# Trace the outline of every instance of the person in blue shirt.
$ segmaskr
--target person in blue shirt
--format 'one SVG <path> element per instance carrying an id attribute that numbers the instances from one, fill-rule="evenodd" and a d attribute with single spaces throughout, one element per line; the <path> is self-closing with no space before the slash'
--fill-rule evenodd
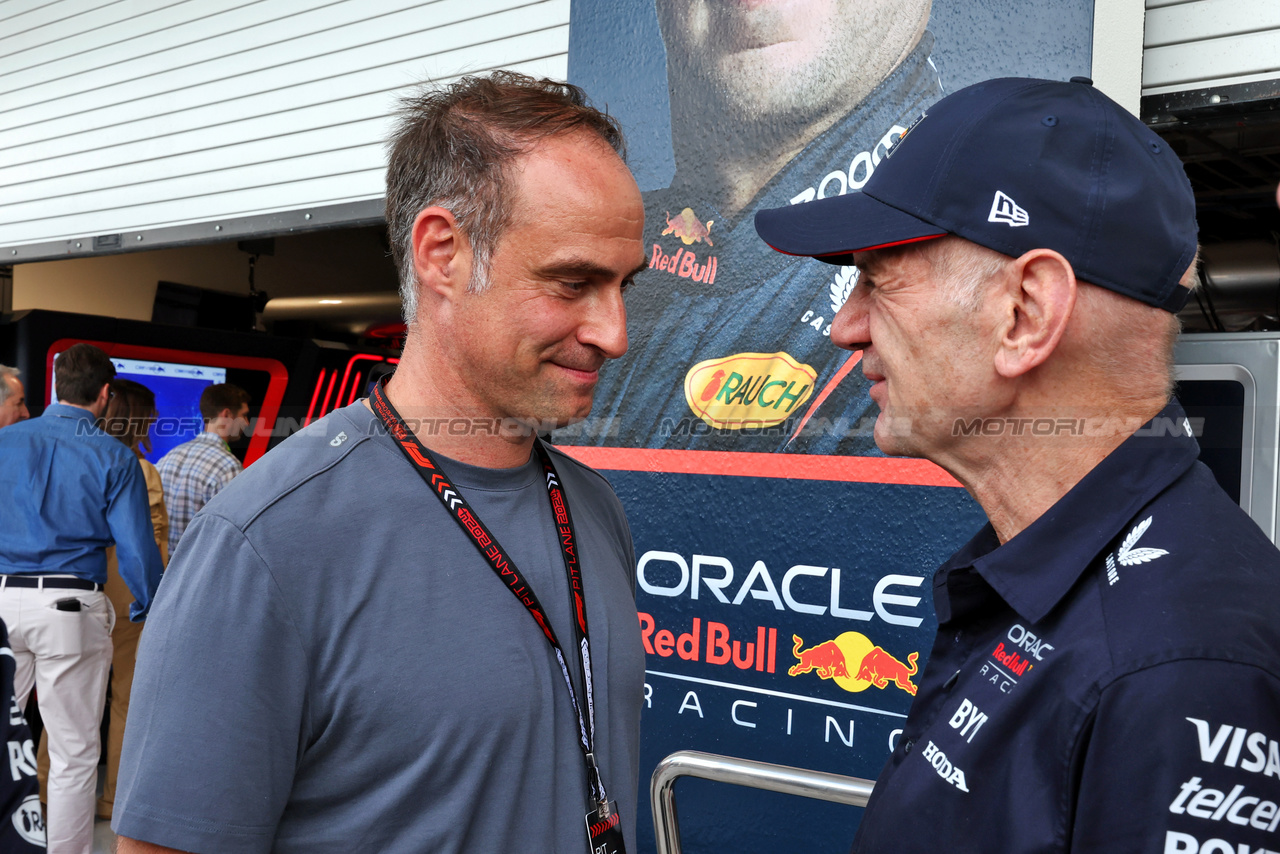
<path id="1" fill-rule="evenodd" d="M 948 470 L 981 504 L 990 522 L 937 572 L 932 588 L 939 629 L 911 709 L 876 785 L 853 844 L 856 852 L 1124 852 L 1128 854 L 1231 854 L 1280 850 L 1280 552 L 1199 461 L 1193 426 L 1172 394 L 1177 318 L 1195 280 L 1197 237 L 1194 195 L 1175 151 L 1084 77 L 1067 83 L 1022 79 L 990 80 L 959 91 L 929 108 L 881 163 L 862 193 L 760 213 L 756 229 L 774 249 L 860 267 L 860 281 L 833 324 L 831 341 L 862 353 L 861 366 L 878 405 L 875 440 L 885 453 L 926 457 Z"/>
<path id="2" fill-rule="evenodd" d="M 101 719 L 112 652 L 110 635 L 116 615 L 102 588 L 106 580 L 106 548 L 115 542 L 120 574 L 135 597 L 130 618 L 143 620 L 162 574 L 161 558 L 153 536 L 146 483 L 137 459 L 129 448 L 94 425 L 106 407 L 115 370 L 107 355 L 94 346 L 77 343 L 58 356 L 54 364 L 58 402 L 46 408 L 42 416 L 0 430 L 0 507 L 5 508 L 0 533 L 0 617 L 8 627 L 15 664 L 14 693 L 18 707 L 24 707 L 33 685 L 37 687 L 41 712 L 49 738 L 50 768 L 47 794 L 49 851 L 91 854 Z"/>

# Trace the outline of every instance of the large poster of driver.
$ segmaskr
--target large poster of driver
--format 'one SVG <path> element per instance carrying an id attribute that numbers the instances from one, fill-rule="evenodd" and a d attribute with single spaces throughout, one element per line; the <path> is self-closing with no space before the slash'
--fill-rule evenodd
<path id="1" fill-rule="evenodd" d="M 630 350 L 602 373 L 592 419 L 561 439 L 567 444 L 654 448 L 878 455 L 870 434 L 876 412 L 854 358 L 829 343 L 829 324 L 856 282 L 856 270 L 776 254 L 759 240 L 752 225 L 756 210 L 860 190 L 903 130 L 942 94 L 977 80 L 1003 75 L 1064 78 L 1089 72 L 1092 1 L 1070 0 L 1048 4 L 1016 0 L 792 0 L 574 0 L 571 17 L 570 77 L 623 121 L 646 204 L 646 241 L 650 265 L 628 299 Z M 652 131 L 669 125 L 669 140 Z"/>
<path id="2" fill-rule="evenodd" d="M 557 441 L 608 475 L 627 511 L 637 554 L 637 602 L 647 658 L 641 745 L 641 785 L 665 756 L 686 749 L 874 779 L 895 744 L 937 628 L 930 594 L 932 571 L 981 526 L 982 514 L 959 485 L 921 461 L 886 459 L 872 441 L 876 415 L 856 356 L 830 343 L 831 320 L 857 284 L 857 269 L 778 254 L 758 239 L 753 222 L 756 211 L 861 190 L 906 127 L 943 95 L 982 79 L 1013 75 L 1065 79 L 1090 72 L 1093 0 L 615 0 L 572 0 L 568 78 L 620 120 L 627 134 L 629 163 L 645 196 L 647 269 L 627 294 L 629 351 L 602 369 L 590 419 L 556 434 Z M 677 787 L 683 851 L 842 852 L 848 849 L 862 811 L 846 806 L 689 779 Z M 636 822 L 641 852 L 654 850 L 653 819 L 643 796 Z"/>

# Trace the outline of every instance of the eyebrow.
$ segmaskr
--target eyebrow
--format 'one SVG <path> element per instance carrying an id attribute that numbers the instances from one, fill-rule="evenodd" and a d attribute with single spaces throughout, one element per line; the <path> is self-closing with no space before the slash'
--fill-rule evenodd
<path id="1" fill-rule="evenodd" d="M 858 253 L 854 258 L 854 264 L 863 274 L 874 276 L 883 268 L 883 259 L 876 256 L 873 250 L 865 253 Z"/>
<path id="2" fill-rule="evenodd" d="M 563 276 L 598 279 L 612 279 L 616 273 L 610 268 L 587 259 L 569 259 L 564 261 L 553 263 L 544 267 L 539 270 L 540 274 L 552 276 Z M 629 280 L 650 266 L 647 257 L 641 264 L 622 277 Z"/>

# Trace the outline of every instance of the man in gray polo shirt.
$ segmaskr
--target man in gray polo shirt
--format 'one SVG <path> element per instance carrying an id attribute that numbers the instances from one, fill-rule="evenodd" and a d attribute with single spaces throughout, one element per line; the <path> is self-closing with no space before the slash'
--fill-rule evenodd
<path id="1" fill-rule="evenodd" d="M 620 155 L 623 139 L 612 120 L 588 106 L 576 88 L 499 71 L 405 101 L 391 147 L 386 209 L 410 330 L 396 375 L 382 388 L 295 435 L 240 476 L 197 515 L 173 557 L 142 641 L 115 807 L 121 852 L 426 852 L 585 851 L 588 815 L 620 834 L 633 853 L 643 661 L 634 597 L 634 554 L 622 508 L 604 478 L 537 440 L 535 434 L 587 416 L 600 365 L 627 349 L 622 292 L 644 263 L 641 197 Z"/>

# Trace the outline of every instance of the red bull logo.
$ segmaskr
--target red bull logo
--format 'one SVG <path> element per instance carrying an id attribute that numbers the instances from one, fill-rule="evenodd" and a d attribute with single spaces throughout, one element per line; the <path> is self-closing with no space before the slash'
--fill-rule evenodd
<path id="1" fill-rule="evenodd" d="M 667 254 L 659 244 L 654 243 L 649 264 L 651 269 L 664 271 L 699 283 L 714 284 L 718 268 L 718 259 L 713 255 L 701 260 L 693 250 L 679 248 L 672 254 Z"/>
<path id="2" fill-rule="evenodd" d="M 674 630 L 656 627 L 654 617 L 647 612 L 638 612 L 642 643 L 646 653 L 666 658 L 676 654 L 680 659 L 717 665 L 733 664 L 737 669 L 774 673 L 777 644 L 777 629 L 758 626 L 753 640 L 731 638 L 731 631 L 727 625 L 713 621 L 706 622 L 705 647 L 701 630 L 702 618 L 694 617 L 690 631 L 677 635 Z"/>
<path id="3" fill-rule="evenodd" d="M 710 236 L 710 230 L 714 221 L 707 221 L 705 224 L 697 218 L 691 208 L 686 207 L 673 219 L 667 211 L 666 216 L 666 228 L 660 233 L 664 236 L 672 235 L 678 238 L 687 246 L 691 245 L 696 242 L 706 242 L 708 246 L 714 246 Z"/>
<path id="4" fill-rule="evenodd" d="M 825 641 L 807 649 L 803 649 L 803 639 L 793 634 L 793 654 L 798 662 L 788 669 L 788 675 L 795 676 L 816 672 L 820 679 L 833 681 L 844 690 L 855 693 L 863 691 L 872 686 L 884 690 L 890 683 L 911 695 L 916 695 L 917 687 L 910 679 L 917 673 L 918 652 L 911 652 L 905 664 L 858 632 L 845 632 L 834 639 Z"/>
<path id="5" fill-rule="evenodd" d="M 655 241 L 652 246 L 652 256 L 649 261 L 649 269 L 662 271 L 700 283 L 711 284 L 715 282 L 718 265 L 716 256 L 709 254 L 700 258 L 693 249 L 685 248 L 697 243 L 705 243 L 710 247 L 714 246 L 710 233 L 713 221 L 701 222 L 690 208 L 684 208 L 676 217 L 666 214 L 666 228 L 661 232 L 662 236 L 670 235 L 679 239 L 683 246 L 670 253 Z"/>

